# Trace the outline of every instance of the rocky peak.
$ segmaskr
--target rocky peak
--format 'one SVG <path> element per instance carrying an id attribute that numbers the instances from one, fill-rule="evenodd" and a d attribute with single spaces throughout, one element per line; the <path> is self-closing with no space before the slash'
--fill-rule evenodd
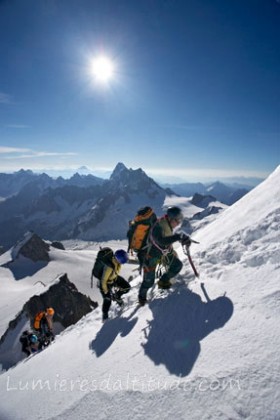
<path id="1" fill-rule="evenodd" d="M 78 179 L 82 178 L 82 174 L 81 176 L 77 171 L 76 173 L 74 173 L 70 179 Z"/>
<path id="2" fill-rule="evenodd" d="M 124 190 L 127 192 L 146 191 L 151 189 L 161 190 L 161 187 L 152 180 L 154 179 L 149 178 L 145 172 L 140 168 L 135 170 L 129 169 L 122 163 L 118 163 L 111 176 L 110 180 L 112 184 L 112 188 L 120 190 Z"/>
<path id="3" fill-rule="evenodd" d="M 26 170 L 22 168 L 18 171 L 14 173 L 20 175 L 34 175 L 33 171 L 31 170 Z"/>
<path id="4" fill-rule="evenodd" d="M 202 195 L 198 193 L 195 193 L 191 201 L 192 204 L 198 207 L 204 208 L 208 207 L 209 203 L 217 201 L 216 200 L 216 198 L 211 195 Z"/>
<path id="5" fill-rule="evenodd" d="M 43 241 L 36 233 L 32 232 L 27 232 L 24 236 L 22 240 L 17 243 L 12 250 L 12 259 L 15 260 L 20 255 L 30 259 L 34 262 L 41 261 L 48 261 L 50 260 L 48 252 L 50 248 L 49 244 Z"/>
<path id="6" fill-rule="evenodd" d="M 110 177 L 110 180 L 114 180 L 118 179 L 125 174 L 127 175 L 127 172 L 129 172 L 128 168 L 122 163 L 120 161 L 116 166 L 112 173 Z"/>

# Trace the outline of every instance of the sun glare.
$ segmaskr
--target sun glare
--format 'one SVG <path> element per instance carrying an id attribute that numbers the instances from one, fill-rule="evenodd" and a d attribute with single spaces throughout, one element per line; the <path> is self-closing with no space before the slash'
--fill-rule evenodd
<path id="1" fill-rule="evenodd" d="M 108 58 L 104 56 L 99 56 L 92 61 L 92 71 L 93 75 L 97 82 L 103 83 L 107 83 L 108 82 L 113 78 L 114 74 L 114 66 L 112 61 Z"/>

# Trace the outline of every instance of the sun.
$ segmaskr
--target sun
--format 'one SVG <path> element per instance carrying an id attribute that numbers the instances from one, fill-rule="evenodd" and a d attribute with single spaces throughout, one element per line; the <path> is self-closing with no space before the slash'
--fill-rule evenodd
<path id="1" fill-rule="evenodd" d="M 91 64 L 92 72 L 92 73 L 94 77 L 97 82 L 105 84 L 112 80 L 114 76 L 114 66 L 113 61 L 109 58 L 105 56 L 98 56 L 92 60 L 92 66 Z"/>

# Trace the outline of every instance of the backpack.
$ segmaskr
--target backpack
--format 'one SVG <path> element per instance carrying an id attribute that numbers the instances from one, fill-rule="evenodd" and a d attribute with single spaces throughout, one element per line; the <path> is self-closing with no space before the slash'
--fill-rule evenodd
<path id="1" fill-rule="evenodd" d="M 108 247 L 104 247 L 99 250 L 92 270 L 92 276 L 93 276 L 99 279 L 102 277 L 103 270 L 105 265 L 106 265 L 113 268 L 112 257 L 113 259 L 114 253 L 112 249 Z"/>
<path id="2" fill-rule="evenodd" d="M 128 250 L 134 251 L 138 253 L 141 250 L 147 245 L 147 241 L 150 229 L 154 224 L 157 220 L 157 217 L 152 208 L 148 206 L 138 209 L 137 215 L 131 222 L 130 220 L 129 229 L 127 233 L 128 243 L 129 241 Z"/>
<path id="3" fill-rule="evenodd" d="M 19 343 L 25 344 L 27 342 L 29 334 L 31 334 L 30 331 L 26 330 L 25 330 L 20 337 L 19 341 L 21 342 Z"/>
<path id="4" fill-rule="evenodd" d="M 33 326 L 35 330 L 41 329 L 40 328 L 41 321 L 44 316 L 45 312 L 43 311 L 38 312 L 35 316 Z"/>

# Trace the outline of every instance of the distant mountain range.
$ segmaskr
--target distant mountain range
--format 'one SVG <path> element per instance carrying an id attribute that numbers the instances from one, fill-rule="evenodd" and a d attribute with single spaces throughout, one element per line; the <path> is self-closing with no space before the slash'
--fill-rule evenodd
<path id="1" fill-rule="evenodd" d="M 125 238 L 129 221 L 140 207 L 151 204 L 157 214 L 162 214 L 166 197 L 178 194 L 185 196 L 192 196 L 196 193 L 202 194 L 202 204 L 204 194 L 213 196 L 210 201 L 217 199 L 226 204 L 231 204 L 249 191 L 231 188 L 217 182 L 207 187 L 202 184 L 192 184 L 170 185 L 166 189 L 158 184 L 141 169 L 129 169 L 122 163 L 118 163 L 108 180 L 103 179 L 89 174 L 85 175 L 75 174 L 68 180 L 61 177 L 54 179 L 45 174 L 35 174 L 29 170 L 21 170 L 13 174 L 0 174 L 0 237 L 0 244 L 6 248 L 11 246 L 24 235 L 26 231 L 34 231 L 43 238 L 50 240 L 62 240 L 76 238 L 97 241 Z M 201 209 L 206 208 L 201 204 Z"/>
<path id="2" fill-rule="evenodd" d="M 171 184 L 164 184 L 164 188 L 169 188 L 179 195 L 188 197 L 192 196 L 197 193 L 204 195 L 208 195 L 210 194 L 216 198 L 216 199 L 225 204 L 230 205 L 237 201 L 251 190 L 253 188 L 247 187 L 245 188 L 238 185 L 234 186 L 229 186 L 217 181 L 209 185 L 205 185 L 201 183 L 193 183 Z"/>
<path id="3" fill-rule="evenodd" d="M 76 174 L 67 181 L 62 178 L 52 179 L 47 174 L 36 175 L 29 171 L 20 171 L 14 174 L 0 174 L 0 195 L 7 197 L 0 204 L 0 244 L 6 248 L 12 245 L 23 236 L 26 231 L 34 231 L 42 237 L 50 240 L 76 238 L 87 240 L 103 240 L 124 238 L 127 230 L 129 221 L 134 215 L 139 207 L 149 204 L 159 213 L 161 213 L 167 191 L 157 184 L 140 169 L 134 170 L 126 168 L 124 164 L 118 163 L 109 180 L 103 180 L 91 175 L 82 175 Z"/>
<path id="4" fill-rule="evenodd" d="M 66 186 L 75 186 L 86 187 L 100 185 L 104 182 L 104 179 L 88 174 L 89 175 L 81 175 L 78 173 L 74 174 L 70 179 L 66 179 L 59 177 L 55 179 L 51 177 L 44 173 L 40 174 L 36 174 L 29 170 L 25 170 L 21 169 L 21 170 L 12 174 L 0 173 L 0 197 L 5 198 L 10 197 L 18 193 L 27 185 L 31 185 L 38 189 L 42 191 L 48 188 L 56 188 Z"/>

